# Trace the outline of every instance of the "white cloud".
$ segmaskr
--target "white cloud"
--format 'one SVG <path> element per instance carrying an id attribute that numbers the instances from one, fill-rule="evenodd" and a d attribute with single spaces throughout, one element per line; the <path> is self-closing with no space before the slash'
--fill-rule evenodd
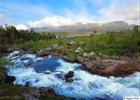
<path id="1" fill-rule="evenodd" d="M 120 21 L 120 20 L 128 22 L 130 24 L 140 24 L 139 20 L 140 8 L 138 0 L 127 0 L 127 2 L 125 2 L 121 0 L 109 0 L 111 1 L 109 6 L 97 9 L 97 13 L 100 14 L 97 16 L 92 13 L 89 12 L 88 7 L 88 6 L 85 0 L 73 0 L 75 3 L 76 7 L 70 8 L 64 8 L 61 14 L 63 15 L 59 16 L 61 15 L 55 15 L 51 13 L 49 9 L 44 8 L 43 6 L 38 6 L 36 9 L 34 5 L 31 6 L 32 9 L 29 12 L 37 13 L 37 14 L 46 16 L 48 16 L 40 20 L 34 21 L 29 21 L 24 24 L 16 25 L 17 29 L 28 29 L 32 27 L 36 28 L 37 27 L 57 26 L 70 25 L 77 23 L 84 23 L 82 24 L 89 23 L 101 23 L 113 21 Z M 93 6 L 95 5 L 95 1 L 97 2 L 97 5 L 102 4 L 103 0 L 91 0 L 87 0 L 89 3 L 90 1 Z M 26 7 L 26 9 L 21 9 L 20 7 L 21 11 L 25 11 L 28 12 Z M 47 15 L 43 14 L 46 12 L 47 12 Z M 40 11 L 42 12 L 39 12 Z"/>
<path id="2" fill-rule="evenodd" d="M 139 22 L 140 14 L 139 16 L 140 12 L 140 8 L 138 0 L 133 0 L 135 1 L 131 0 L 128 0 L 132 2 L 122 3 L 121 5 L 121 2 L 118 2 L 119 0 L 118 1 L 114 0 L 112 0 L 112 3 L 109 7 L 100 9 L 99 12 L 101 15 L 103 19 L 103 20 L 100 21 L 111 21 L 122 20 L 128 22 L 130 24 L 140 24 Z"/>
<path id="3" fill-rule="evenodd" d="M 88 17 L 82 16 L 77 16 L 79 17 L 76 16 L 72 18 L 71 17 L 67 17 L 55 16 L 50 16 L 52 17 L 47 17 L 41 20 L 35 21 L 30 21 L 25 24 L 23 24 L 15 25 L 15 27 L 19 30 L 24 30 L 22 29 L 26 30 L 30 28 L 38 28 L 45 27 L 49 26 L 54 27 L 58 26 L 71 25 L 78 23 L 83 23 L 83 24 L 87 23 L 96 22 L 92 20 L 93 19 Z"/>
<path id="4" fill-rule="evenodd" d="M 47 17 L 39 21 L 32 22 L 28 22 L 29 25 L 33 27 L 38 27 L 51 26 L 56 26 L 69 25 L 73 24 L 73 20 L 72 22 L 71 18 L 65 18 L 58 16 L 50 16 L 52 17 Z"/>
<path id="5" fill-rule="evenodd" d="M 53 26 L 53 27 L 57 26 L 70 25 L 74 24 L 74 23 L 71 18 L 67 17 L 69 18 L 66 18 L 58 16 L 50 16 L 52 17 L 47 17 L 41 20 L 35 21 L 30 21 L 25 24 L 23 24 L 15 25 L 16 28 L 20 30 L 21 29 L 26 29 L 24 30 L 31 28 L 37 28 L 42 27 Z"/>
<path id="6" fill-rule="evenodd" d="M 17 24 L 19 25 L 15 25 L 16 29 L 21 30 L 28 30 L 30 27 L 28 25 L 22 24 Z"/>

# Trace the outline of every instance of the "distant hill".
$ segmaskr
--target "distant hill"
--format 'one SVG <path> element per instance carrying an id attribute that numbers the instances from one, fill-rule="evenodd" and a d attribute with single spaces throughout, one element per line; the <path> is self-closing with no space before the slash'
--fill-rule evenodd
<path id="1" fill-rule="evenodd" d="M 65 26 L 51 27 L 35 28 L 30 28 L 30 30 L 37 32 L 99 32 L 114 31 L 120 31 L 131 30 L 133 26 L 134 25 L 129 25 L 129 24 L 123 21 L 114 21 L 116 22 L 102 23 L 89 23 L 85 24 L 79 23 L 72 25 Z"/>

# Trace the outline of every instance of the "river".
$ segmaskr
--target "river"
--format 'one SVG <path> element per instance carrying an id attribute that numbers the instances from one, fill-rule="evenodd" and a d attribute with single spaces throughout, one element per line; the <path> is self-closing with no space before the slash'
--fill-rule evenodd
<path id="1" fill-rule="evenodd" d="M 19 51 L 15 51 L 11 53 L 6 57 L 11 61 L 11 64 L 6 65 L 5 67 L 6 67 L 8 71 L 8 75 L 17 77 L 13 84 L 25 85 L 28 82 L 30 82 L 31 86 L 36 87 L 50 87 L 54 89 L 58 94 L 70 97 L 80 98 L 89 99 L 93 99 L 98 97 L 103 98 L 111 98 L 114 100 L 121 100 L 125 96 L 140 96 L 140 72 L 135 72 L 135 73 L 125 77 L 120 77 L 114 78 L 116 77 L 111 76 L 107 78 L 102 76 L 91 74 L 85 70 L 84 70 L 82 65 L 77 63 L 71 63 L 67 62 L 60 58 L 49 56 L 48 58 L 38 57 L 34 54 L 25 54 L 14 56 L 15 54 L 19 53 Z M 69 71 L 73 71 L 74 73 L 73 82 L 66 82 L 65 79 L 65 74 L 69 72 Z"/>

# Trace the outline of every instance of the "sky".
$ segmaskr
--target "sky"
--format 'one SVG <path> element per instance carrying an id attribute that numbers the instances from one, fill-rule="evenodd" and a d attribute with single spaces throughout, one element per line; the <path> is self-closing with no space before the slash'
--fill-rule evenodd
<path id="1" fill-rule="evenodd" d="M 84 23 L 82 24 L 91 23 L 102 23 L 116 21 L 125 21 L 130 24 L 140 24 L 140 0 L 0 0 L 0 25 L 4 25 L 6 24 L 10 25 L 14 25 L 19 29 L 26 29 L 30 27 L 39 27 L 52 26 L 71 25 L 77 23 Z"/>

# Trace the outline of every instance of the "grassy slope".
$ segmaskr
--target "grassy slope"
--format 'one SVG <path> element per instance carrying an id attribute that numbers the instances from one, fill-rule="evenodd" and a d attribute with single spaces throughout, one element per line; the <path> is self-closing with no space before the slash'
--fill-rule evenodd
<path id="1" fill-rule="evenodd" d="M 27 48 L 42 49 L 46 47 L 53 47 L 54 43 L 55 44 L 59 45 L 56 47 L 59 47 L 67 49 L 68 47 L 67 43 L 72 42 L 70 41 L 74 41 L 76 45 L 76 47 L 81 47 L 84 51 L 85 52 L 89 53 L 89 52 L 93 51 L 97 53 L 101 53 L 111 55 L 116 55 L 120 53 L 124 48 L 124 46 L 128 43 L 127 40 L 129 39 L 125 39 L 125 36 L 128 36 L 126 35 L 130 33 L 112 33 L 114 34 L 110 33 L 105 33 L 101 35 L 96 35 L 88 37 L 89 36 L 82 36 L 74 38 L 55 39 L 47 40 L 30 41 L 28 41 L 19 45 L 22 48 Z M 70 48 L 74 50 L 70 53 L 74 52 L 75 49 L 74 48 Z M 84 45 L 81 45 L 82 42 L 84 42 Z M 136 47 L 139 48 L 140 48 L 140 47 Z"/>

